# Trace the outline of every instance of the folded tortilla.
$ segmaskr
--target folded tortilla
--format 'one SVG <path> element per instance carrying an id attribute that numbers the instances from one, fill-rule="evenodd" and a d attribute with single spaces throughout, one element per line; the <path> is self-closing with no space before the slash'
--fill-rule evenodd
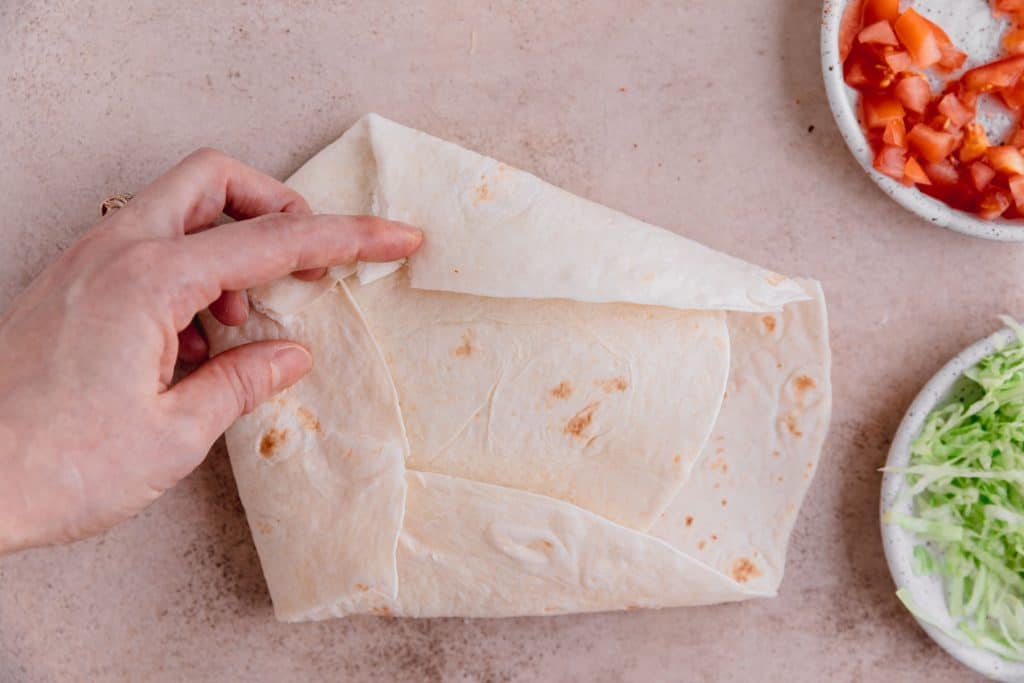
<path id="1" fill-rule="evenodd" d="M 242 327 L 226 328 L 205 315 L 203 323 L 215 353 L 257 339 L 292 338 L 310 347 L 316 364 L 310 376 L 234 424 L 227 432 L 229 456 L 279 620 L 296 621 L 363 613 L 406 616 L 500 617 L 707 604 L 773 595 L 781 581 L 788 537 L 818 461 L 830 414 L 830 360 L 824 299 L 818 283 L 781 276 L 562 191 L 533 175 L 374 115 L 367 115 L 288 180 L 318 212 L 374 214 L 420 226 L 426 242 L 407 262 L 336 267 L 318 283 L 286 279 L 249 292 L 255 310 Z"/>

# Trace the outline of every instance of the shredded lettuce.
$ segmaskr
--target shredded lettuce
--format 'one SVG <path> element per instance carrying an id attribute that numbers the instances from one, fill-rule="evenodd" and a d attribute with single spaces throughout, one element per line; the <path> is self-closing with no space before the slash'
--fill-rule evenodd
<path id="1" fill-rule="evenodd" d="M 917 575 L 937 575 L 942 579 L 947 606 L 958 630 L 942 629 L 947 635 L 1015 661 L 1024 661 L 1024 328 L 1009 320 L 1019 340 L 990 355 L 965 373 L 981 397 L 954 401 L 931 412 L 911 447 L 910 466 L 888 470 L 905 474 L 909 485 L 903 494 L 913 498 L 913 513 L 908 515 L 889 510 L 885 519 L 911 531 L 923 542 L 914 549 L 913 570 Z M 896 593 L 914 614 L 927 623 L 938 624 L 911 602 L 905 588 Z"/>

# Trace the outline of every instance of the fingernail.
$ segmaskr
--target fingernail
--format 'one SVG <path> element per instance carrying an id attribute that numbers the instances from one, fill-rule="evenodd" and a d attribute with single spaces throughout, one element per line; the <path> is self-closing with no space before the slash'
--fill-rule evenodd
<path id="1" fill-rule="evenodd" d="M 291 385 L 304 375 L 312 366 L 312 358 L 310 353 L 302 346 L 295 344 L 288 344 L 277 349 L 270 361 L 271 377 L 271 383 L 274 391 L 278 391 Z"/>
<path id="2" fill-rule="evenodd" d="M 399 221 L 395 221 L 395 224 L 410 237 L 416 240 L 417 242 L 422 240 L 423 234 L 422 230 L 413 226 Z"/>

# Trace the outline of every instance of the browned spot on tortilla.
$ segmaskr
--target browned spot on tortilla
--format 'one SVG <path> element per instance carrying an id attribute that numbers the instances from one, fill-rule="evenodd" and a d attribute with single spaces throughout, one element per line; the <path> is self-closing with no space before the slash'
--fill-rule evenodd
<path id="1" fill-rule="evenodd" d="M 702 539 L 698 542 L 698 549 L 703 550 L 706 546 L 706 541 Z"/>
<path id="2" fill-rule="evenodd" d="M 592 402 L 586 406 L 569 420 L 564 429 L 564 433 L 578 437 L 584 436 L 583 433 L 592 421 L 593 414 L 596 410 L 600 402 Z"/>
<path id="3" fill-rule="evenodd" d="M 279 445 L 287 439 L 288 429 L 280 430 L 272 428 L 263 434 L 259 444 L 259 450 L 261 455 L 267 458 L 273 457 Z"/>
<path id="4" fill-rule="evenodd" d="M 628 388 L 628 383 L 626 379 L 622 377 L 613 378 L 604 380 L 595 380 L 593 383 L 603 389 L 606 393 L 621 392 Z"/>
<path id="5" fill-rule="evenodd" d="M 380 616 L 393 616 L 389 608 L 381 606 L 382 607 L 375 607 L 370 610 L 371 613 Z"/>
<path id="6" fill-rule="evenodd" d="M 653 281 L 655 277 L 655 273 L 647 273 L 641 277 L 641 281 L 644 282 L 648 282 Z"/>
<path id="7" fill-rule="evenodd" d="M 691 527 L 693 523 L 694 519 L 692 516 L 687 516 L 685 519 L 685 526 L 687 527 Z"/>
<path id="8" fill-rule="evenodd" d="M 726 461 L 719 457 L 716 461 L 711 462 L 709 466 L 711 470 L 720 472 L 724 474 L 728 473 L 728 465 Z"/>
<path id="9" fill-rule="evenodd" d="M 784 476 L 782 475 L 778 475 L 777 479 L 779 482 L 783 482 L 784 480 Z"/>
<path id="10" fill-rule="evenodd" d="M 550 613 L 557 612 L 559 608 L 555 607 L 545 607 L 544 610 L 545 613 Z"/>
<path id="11" fill-rule="evenodd" d="M 361 592 L 365 592 L 369 590 L 368 586 L 364 584 L 360 583 L 356 583 L 354 586 L 355 590 Z"/>
<path id="12" fill-rule="evenodd" d="M 716 454 L 720 454 L 724 453 L 724 448 L 718 447 L 720 448 L 716 448 L 715 452 Z"/>
<path id="13" fill-rule="evenodd" d="M 781 362 L 777 362 L 776 367 L 777 369 L 781 369 L 783 366 Z"/>
<path id="14" fill-rule="evenodd" d="M 453 267 L 452 271 L 454 272 L 452 273 L 458 275 L 460 272 L 459 268 L 457 268 Z"/>
<path id="15" fill-rule="evenodd" d="M 765 277 L 765 281 L 772 286 L 776 286 L 788 279 L 784 276 L 776 273 L 772 273 Z"/>
<path id="16" fill-rule="evenodd" d="M 260 520 L 255 522 L 255 526 L 258 531 L 263 534 L 270 534 L 273 530 L 272 526 L 268 523 L 264 521 Z"/>
<path id="17" fill-rule="evenodd" d="M 462 344 L 453 350 L 453 354 L 457 357 L 466 357 L 472 354 L 473 349 L 472 342 L 472 331 L 467 330 L 461 334 L 461 338 Z"/>
<path id="18" fill-rule="evenodd" d="M 630 604 L 626 606 L 626 610 L 629 611 L 633 611 L 641 609 L 641 607 L 637 605 L 634 604 Z"/>
<path id="19" fill-rule="evenodd" d="M 713 484 L 713 488 L 715 489 L 719 489 L 720 487 L 720 482 L 716 482 Z"/>
<path id="20" fill-rule="evenodd" d="M 727 504 L 727 499 L 724 499 L 724 497 L 721 501 L 721 505 L 722 507 L 726 507 L 728 503 Z"/>
<path id="21" fill-rule="evenodd" d="M 730 573 L 733 579 L 739 583 L 745 583 L 751 578 L 756 578 L 762 574 L 759 569 L 749 558 L 740 558 L 733 562 Z"/>
<path id="22" fill-rule="evenodd" d="M 718 540 L 718 536 L 713 534 L 710 537 L 713 542 Z"/>
<path id="23" fill-rule="evenodd" d="M 673 463 L 677 465 L 681 463 L 681 455 L 675 455 L 673 459 Z"/>
<path id="24" fill-rule="evenodd" d="M 322 427 L 315 415 L 306 408 L 301 407 L 296 410 L 296 415 L 302 427 L 310 431 L 313 431 L 318 433 L 322 432 Z"/>
<path id="25" fill-rule="evenodd" d="M 762 318 L 762 323 L 765 329 L 768 333 L 772 333 L 775 331 L 777 323 L 775 317 L 772 315 L 764 315 Z"/>
<path id="26" fill-rule="evenodd" d="M 773 450 L 771 454 L 772 456 L 777 458 L 781 457 L 781 454 L 779 450 Z"/>
<path id="27" fill-rule="evenodd" d="M 797 376 L 794 381 L 794 387 L 797 392 L 801 394 L 816 387 L 816 383 L 813 378 L 803 374 Z"/>
<path id="28" fill-rule="evenodd" d="M 797 423 L 797 419 L 795 415 L 790 414 L 784 418 L 784 422 L 787 429 L 793 436 L 799 438 L 803 436 L 803 433 L 798 428 Z"/>
<path id="29" fill-rule="evenodd" d="M 542 552 L 549 552 L 554 549 L 554 545 L 549 541 L 545 539 L 539 539 L 528 544 L 528 548 Z"/>
<path id="30" fill-rule="evenodd" d="M 487 183 L 483 183 L 476 187 L 476 197 L 477 201 L 485 201 L 490 199 L 492 195 Z"/>
<path id="31" fill-rule="evenodd" d="M 567 399 L 573 392 L 573 386 L 567 381 L 561 381 L 555 388 L 550 391 L 551 395 L 557 399 Z"/>

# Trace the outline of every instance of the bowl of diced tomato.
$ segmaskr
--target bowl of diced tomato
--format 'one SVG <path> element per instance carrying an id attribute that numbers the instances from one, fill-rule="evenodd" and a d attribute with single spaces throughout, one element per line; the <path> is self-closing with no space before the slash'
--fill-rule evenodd
<path id="1" fill-rule="evenodd" d="M 825 0 L 822 31 L 822 64 L 830 105 L 849 149 L 879 186 L 899 204 L 930 222 L 968 235 L 1004 241 L 1024 241 L 1024 0 L 838 0 Z"/>

